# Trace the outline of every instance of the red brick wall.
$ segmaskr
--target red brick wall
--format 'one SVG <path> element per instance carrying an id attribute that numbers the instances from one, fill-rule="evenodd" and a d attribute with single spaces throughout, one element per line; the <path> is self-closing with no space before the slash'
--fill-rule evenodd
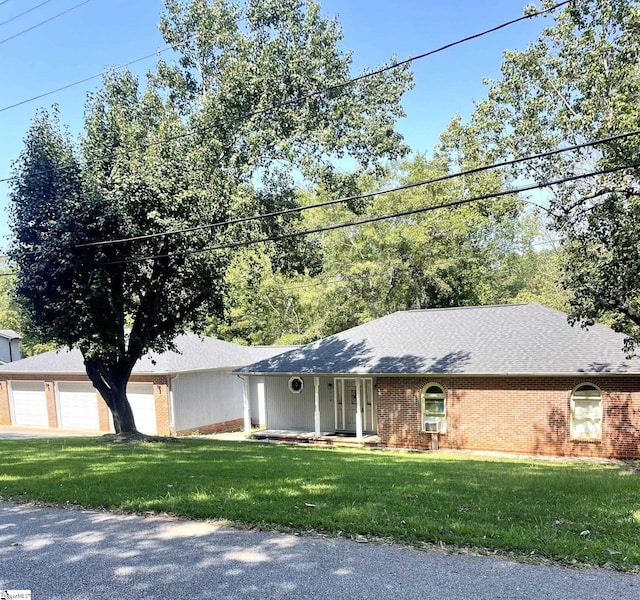
<path id="1" fill-rule="evenodd" d="M 130 378 L 130 382 L 146 382 L 153 383 L 153 391 L 155 400 L 157 429 L 159 435 L 170 435 L 170 430 L 167 376 L 154 376 L 134 375 Z M 39 377 L 44 381 L 49 423 L 49 427 L 58 428 L 57 408 L 55 394 L 55 382 L 64 381 L 74 381 L 89 382 L 88 377 L 80 375 L 43 375 Z M 0 425 L 7 425 L 11 424 L 10 410 L 8 390 L 8 380 L 18 380 L 35 381 L 40 378 L 32 374 L 8 374 L 0 377 Z M 103 399 L 96 390 L 96 401 L 98 405 L 100 431 L 107 432 L 112 430 L 110 412 Z"/>
<path id="2" fill-rule="evenodd" d="M 50 428 L 58 428 L 59 426 L 57 410 L 55 380 L 50 377 L 45 377 L 45 394 L 48 417 L 48 424 Z"/>
<path id="3" fill-rule="evenodd" d="M 0 378 L 0 425 L 10 425 L 11 423 L 10 405 L 9 400 L 8 383 L 6 378 Z"/>
<path id="4" fill-rule="evenodd" d="M 615 377 L 483 378 L 479 377 L 397 378 L 388 377 L 377 380 L 378 432 L 381 444 L 393 447 L 431 449 L 432 435 L 421 431 L 421 391 L 425 384 L 435 381 L 446 390 L 446 432 L 439 435 L 439 448 L 444 449 L 463 449 L 497 451 L 547 455 L 628 458 L 640 458 L 640 377 Z M 571 393 L 576 386 L 587 381 L 601 388 L 603 396 L 602 440 L 596 441 L 580 441 L 571 439 L 570 428 L 571 413 L 570 402 Z"/>
<path id="5" fill-rule="evenodd" d="M 177 435 L 187 435 L 195 433 L 205 434 L 209 434 L 227 432 L 232 432 L 242 430 L 244 426 L 244 418 L 242 418 L 233 420 L 199 427 L 185 430 L 178 431 Z"/>
<path id="6" fill-rule="evenodd" d="M 153 391 L 155 403 L 156 417 L 157 434 L 163 436 L 170 435 L 170 421 L 167 376 L 155 376 L 153 379 Z"/>

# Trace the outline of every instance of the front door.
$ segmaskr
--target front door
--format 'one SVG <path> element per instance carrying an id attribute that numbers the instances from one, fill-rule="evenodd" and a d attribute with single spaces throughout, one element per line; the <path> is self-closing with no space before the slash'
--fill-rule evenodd
<path id="1" fill-rule="evenodd" d="M 334 395 L 335 427 L 336 431 L 356 432 L 357 401 L 357 380 L 353 378 L 334 378 Z M 373 380 L 369 378 L 359 378 L 360 390 L 360 406 L 363 417 L 363 430 L 367 432 L 377 432 L 377 424 L 373 388 Z"/>

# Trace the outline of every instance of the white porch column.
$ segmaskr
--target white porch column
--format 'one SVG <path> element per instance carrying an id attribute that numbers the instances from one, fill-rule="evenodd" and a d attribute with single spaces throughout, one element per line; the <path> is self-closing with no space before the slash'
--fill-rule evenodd
<path id="1" fill-rule="evenodd" d="M 321 432 L 320 429 L 321 418 L 320 411 L 319 392 L 320 378 L 314 375 L 314 395 L 315 401 L 314 424 L 314 436 L 319 437 Z"/>
<path id="2" fill-rule="evenodd" d="M 356 385 L 356 439 L 361 440 L 363 436 L 363 424 L 362 401 L 362 380 L 357 377 L 355 381 Z"/>
<path id="3" fill-rule="evenodd" d="M 246 376 L 239 376 L 243 383 L 243 397 L 244 419 L 244 433 L 247 435 L 251 434 L 251 419 L 250 396 L 250 391 L 249 378 Z"/>

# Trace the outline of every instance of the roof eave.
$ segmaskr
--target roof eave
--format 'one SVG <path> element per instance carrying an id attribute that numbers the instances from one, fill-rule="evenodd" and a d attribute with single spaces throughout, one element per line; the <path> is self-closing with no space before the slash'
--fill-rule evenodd
<path id="1" fill-rule="evenodd" d="M 359 376 L 376 377 L 453 377 L 457 378 L 468 377 L 488 378 L 493 377 L 505 378 L 528 377 L 575 377 L 618 376 L 623 377 L 640 376 L 640 372 L 606 372 L 600 371 L 588 372 L 584 371 L 578 372 L 522 372 L 490 373 L 457 373 L 429 372 L 407 373 L 372 372 L 321 372 L 281 371 L 277 372 L 271 371 L 232 371 L 239 376 L 247 375 L 252 376 L 320 376 L 355 377 Z"/>

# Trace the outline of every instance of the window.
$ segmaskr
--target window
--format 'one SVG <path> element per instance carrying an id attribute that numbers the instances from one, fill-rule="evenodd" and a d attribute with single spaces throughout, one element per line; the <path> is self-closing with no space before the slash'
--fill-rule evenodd
<path id="1" fill-rule="evenodd" d="M 298 394 L 302 392 L 304 385 L 303 380 L 299 377 L 293 377 L 289 378 L 288 386 L 291 392 Z"/>
<path id="2" fill-rule="evenodd" d="M 571 437 L 575 439 L 592 440 L 597 440 L 601 439 L 602 427 L 602 395 L 599 389 L 593 385 L 589 384 L 582 384 L 573 391 L 571 398 Z"/>
<path id="3" fill-rule="evenodd" d="M 445 394 L 443 388 L 437 384 L 431 383 L 425 386 L 422 391 L 422 415 L 423 431 L 436 433 L 444 431 L 445 427 L 445 418 L 446 414 L 445 405 Z"/>

